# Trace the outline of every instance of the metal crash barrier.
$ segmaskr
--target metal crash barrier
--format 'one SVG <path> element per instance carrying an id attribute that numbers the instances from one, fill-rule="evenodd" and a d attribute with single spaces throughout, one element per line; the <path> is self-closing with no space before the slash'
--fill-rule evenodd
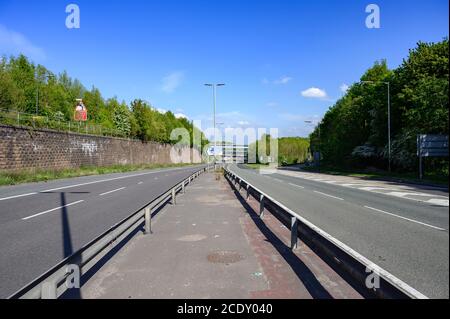
<path id="1" fill-rule="evenodd" d="M 427 297 L 404 282 L 372 262 L 337 239 L 327 233 L 278 201 L 253 185 L 226 167 L 224 171 L 225 176 L 238 193 L 248 202 L 252 196 L 259 204 L 259 214 L 260 218 L 264 218 L 264 211 L 267 210 L 280 217 L 286 225 L 290 225 L 291 237 L 290 249 L 296 249 L 300 238 L 306 243 L 316 249 L 330 261 L 333 265 L 347 274 L 362 288 L 367 296 L 374 298 L 411 299 L 428 299 Z M 369 275 L 374 275 L 379 277 L 379 288 L 369 288 L 366 283 Z M 245 190 L 243 196 L 241 193 L 242 188 Z"/>
<path id="2" fill-rule="evenodd" d="M 86 273 L 98 262 L 106 255 L 114 249 L 117 245 L 140 227 L 144 226 L 144 234 L 151 234 L 152 214 L 168 203 L 176 204 L 176 198 L 177 194 L 185 192 L 185 188 L 203 173 L 215 169 L 215 165 L 209 165 L 197 171 L 182 181 L 178 183 L 160 195 L 155 199 L 131 215 L 115 225 L 98 237 L 87 244 L 76 252 L 59 263 L 51 269 L 9 297 L 9 299 L 55 299 L 60 297 L 69 289 L 67 283 L 68 278 L 73 274 L 74 265 L 78 267 L 81 276 Z"/>

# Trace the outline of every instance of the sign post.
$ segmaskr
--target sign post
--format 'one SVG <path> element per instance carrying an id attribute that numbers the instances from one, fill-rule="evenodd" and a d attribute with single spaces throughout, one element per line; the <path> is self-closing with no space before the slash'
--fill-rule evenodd
<path id="1" fill-rule="evenodd" d="M 448 135 L 440 135 L 422 134 L 417 136 L 417 155 L 419 158 L 419 178 L 423 179 L 424 174 L 423 163 L 423 157 L 449 157 L 448 140 Z"/>

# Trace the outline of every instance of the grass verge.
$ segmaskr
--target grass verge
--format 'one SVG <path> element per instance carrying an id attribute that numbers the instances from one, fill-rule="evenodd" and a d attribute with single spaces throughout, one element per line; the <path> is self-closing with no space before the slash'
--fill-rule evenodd
<path id="1" fill-rule="evenodd" d="M 103 167 L 87 166 L 78 168 L 57 170 L 49 170 L 33 169 L 17 171 L 12 171 L 0 172 L 0 186 L 13 185 L 35 182 L 44 182 L 59 179 L 85 176 L 115 173 L 121 173 L 149 169 L 168 168 L 189 166 L 193 164 L 146 164 L 144 165 L 118 165 Z"/>

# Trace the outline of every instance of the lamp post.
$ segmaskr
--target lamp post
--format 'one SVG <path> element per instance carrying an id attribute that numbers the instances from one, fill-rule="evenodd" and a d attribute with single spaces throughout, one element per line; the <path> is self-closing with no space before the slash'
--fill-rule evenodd
<path id="1" fill-rule="evenodd" d="M 216 157 L 215 158 L 216 151 L 216 88 L 221 86 L 225 86 L 226 85 L 222 83 L 216 84 L 212 84 L 208 83 L 204 85 L 213 88 L 213 112 L 214 130 L 214 160 Z"/>
<path id="2" fill-rule="evenodd" d="M 371 84 L 382 83 L 386 85 L 387 85 L 387 94 L 388 114 L 388 169 L 390 173 L 391 171 L 391 115 L 390 96 L 390 82 L 384 81 L 379 82 L 371 81 L 361 81 L 361 83 L 366 84 Z"/>

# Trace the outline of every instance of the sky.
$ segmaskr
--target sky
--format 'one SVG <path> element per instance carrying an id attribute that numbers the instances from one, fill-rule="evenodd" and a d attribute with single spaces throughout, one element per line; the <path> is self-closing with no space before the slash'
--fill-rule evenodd
<path id="1" fill-rule="evenodd" d="M 79 79 L 87 88 L 98 87 L 105 98 L 115 97 L 128 103 L 137 98 L 147 100 L 153 107 L 186 116 L 191 120 L 202 120 L 202 128 L 212 126 L 212 89 L 203 83 L 226 83 L 217 89 L 217 121 L 224 127 L 254 127 L 279 128 L 279 136 L 307 136 L 333 103 L 344 94 L 346 87 L 358 81 L 362 74 L 378 60 L 386 59 L 390 68 L 398 67 L 418 41 L 435 42 L 449 36 L 448 0 L 407 1 L 403 0 L 279 0 L 275 1 L 247 0 L 204 1 L 198 0 L 145 0 L 111 1 L 89 0 L 54 1 L 0 0 L 0 55 L 15 55 L 22 53 L 56 73 L 66 70 L 71 77 Z M 80 28 L 69 29 L 66 25 L 66 6 L 73 3 L 80 9 Z M 380 28 L 366 28 L 366 7 L 372 3 L 378 5 L 380 12 Z"/>

